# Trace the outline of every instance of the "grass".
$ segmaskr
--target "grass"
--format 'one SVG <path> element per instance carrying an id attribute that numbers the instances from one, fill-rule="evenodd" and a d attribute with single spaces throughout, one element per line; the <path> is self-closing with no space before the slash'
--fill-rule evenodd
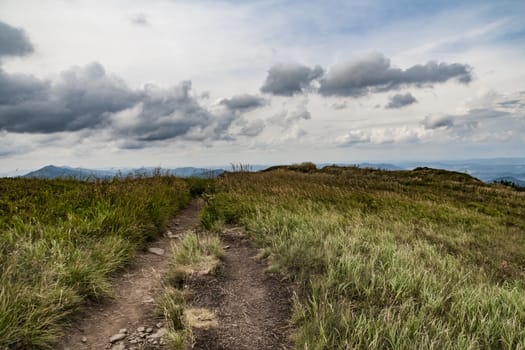
<path id="1" fill-rule="evenodd" d="M 42 349 L 47 348 L 52 349 L 73 312 L 88 299 L 96 301 L 113 294 L 107 277 L 126 264 L 146 242 L 155 238 L 163 229 L 168 219 L 190 201 L 190 185 L 180 179 L 156 176 L 152 178 L 132 179 L 115 179 L 111 181 L 87 182 L 66 180 L 0 179 L 0 291 L 0 348 Z"/>
<path id="2" fill-rule="evenodd" d="M 411 171 L 388 171 L 330 166 L 317 171 L 308 166 L 280 167 L 261 173 L 228 173 L 218 182 L 216 194 L 210 196 L 201 218 L 202 225 L 210 229 L 218 229 L 225 223 L 240 223 L 269 256 L 270 269 L 288 274 L 299 287 L 294 303 L 293 316 L 296 349 L 517 349 L 525 347 L 525 193 L 500 185 L 486 185 L 465 174 L 422 168 Z"/>
<path id="3" fill-rule="evenodd" d="M 411 171 L 388 171 L 330 166 L 319 170 L 312 163 L 291 166 L 279 166 L 262 173 L 251 173 L 241 166 L 217 180 L 194 179 L 186 181 L 170 177 L 132 178 L 98 182 L 62 180 L 0 179 L 0 349 L 51 349 L 75 310 L 87 300 L 98 301 L 113 294 L 107 277 L 129 262 L 135 252 L 163 231 L 166 221 L 188 202 L 192 195 L 203 195 L 208 203 L 201 215 L 201 225 L 213 232 L 230 223 L 244 225 L 249 236 L 263 249 L 272 270 L 287 274 L 298 287 L 293 307 L 294 340 L 297 349 L 477 349 L 481 348 L 516 349 L 525 348 L 525 192 L 499 184 L 487 185 L 465 174 L 422 168 Z M 158 301 L 159 312 L 165 317 L 171 346 L 181 349 L 191 343 L 191 320 L 207 310 L 185 310 L 183 286 L 191 274 L 216 273 L 222 253 L 219 239 L 214 234 L 189 232 L 175 250 L 164 294 Z"/>
<path id="4" fill-rule="evenodd" d="M 164 288 L 164 293 L 157 305 L 160 314 L 164 317 L 168 330 L 168 344 L 173 349 L 181 349 L 189 348 L 193 342 L 192 327 L 209 327 L 217 324 L 211 311 L 204 309 L 191 309 L 186 307 L 184 296 L 184 284 L 193 275 L 212 274 L 217 273 L 220 266 L 220 260 L 224 254 L 219 237 L 214 234 L 208 233 L 199 234 L 193 231 L 187 231 L 182 240 L 175 248 L 170 263 L 170 268 L 166 277 L 167 282 Z M 207 320 L 214 320 L 205 322 L 199 321 L 205 314 Z"/>

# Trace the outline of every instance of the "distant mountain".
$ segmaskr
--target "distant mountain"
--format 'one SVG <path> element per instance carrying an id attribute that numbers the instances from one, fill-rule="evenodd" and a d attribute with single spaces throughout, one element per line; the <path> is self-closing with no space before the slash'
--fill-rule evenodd
<path id="1" fill-rule="evenodd" d="M 182 177 L 215 178 L 225 171 L 222 169 L 211 169 L 188 167 L 166 169 L 149 167 L 135 168 L 124 168 L 120 169 L 116 168 L 109 170 L 101 170 L 80 168 L 62 167 L 49 165 L 39 169 L 28 173 L 22 176 L 26 178 L 40 178 L 44 179 L 71 178 L 80 180 L 99 179 L 106 179 L 118 176 L 140 176 L 149 177 L 159 173 L 163 175 L 169 175 Z"/>
<path id="2" fill-rule="evenodd" d="M 109 178 L 115 175 L 112 171 L 95 170 L 80 168 L 60 167 L 52 165 L 49 165 L 35 171 L 30 172 L 22 176 L 26 178 L 42 178 L 47 179 L 66 178 L 70 178 L 79 179 L 83 180 L 91 178 Z"/>

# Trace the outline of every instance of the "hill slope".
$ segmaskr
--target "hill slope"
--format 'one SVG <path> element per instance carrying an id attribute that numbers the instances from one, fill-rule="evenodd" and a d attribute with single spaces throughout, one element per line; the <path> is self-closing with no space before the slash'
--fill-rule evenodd
<path id="1" fill-rule="evenodd" d="M 270 270 L 283 271 L 300 286 L 292 317 L 296 330 L 296 348 L 321 349 L 343 349 L 352 348 L 385 349 L 422 348 L 426 349 L 493 348 L 512 349 L 525 347 L 525 198 L 525 193 L 500 185 L 487 185 L 467 174 L 427 168 L 420 168 L 413 171 L 388 171 L 330 166 L 317 171 L 309 167 L 278 167 L 262 173 L 228 173 L 219 180 L 221 191 L 211 198 L 202 217 L 203 223 L 212 229 L 226 223 L 239 223 L 245 226 L 271 263 Z"/>

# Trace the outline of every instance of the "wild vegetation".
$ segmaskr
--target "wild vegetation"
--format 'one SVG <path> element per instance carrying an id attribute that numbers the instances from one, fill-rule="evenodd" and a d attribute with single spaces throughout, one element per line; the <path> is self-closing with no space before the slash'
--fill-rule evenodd
<path id="1" fill-rule="evenodd" d="M 294 341 L 296 349 L 399 349 L 414 348 L 437 349 L 491 348 L 512 349 L 525 348 L 525 192 L 500 184 L 487 185 L 465 174 L 422 168 L 411 171 L 389 171 L 330 166 L 319 170 L 311 163 L 283 166 L 252 174 L 243 165 L 215 180 L 192 179 L 184 180 L 161 176 L 90 182 L 66 180 L 0 179 L 0 349 L 51 348 L 78 307 L 89 300 L 97 301 L 112 294 L 108 276 L 130 261 L 136 251 L 162 232 L 168 219 L 189 202 L 191 196 L 203 195 L 207 203 L 201 217 L 202 227 L 216 232 L 226 224 L 240 224 L 268 258 L 269 270 L 286 274 L 297 287 L 293 310 Z M 179 288 L 189 274 L 215 270 L 221 255 L 220 240 L 215 236 L 189 232 L 175 250 L 165 292 L 158 300 L 159 313 L 165 316 L 172 346 L 181 348 L 192 340 L 185 314 L 184 295 Z"/>
<path id="2" fill-rule="evenodd" d="M 68 180 L 0 179 L 0 349 L 7 347 L 11 349 L 51 348 L 61 334 L 62 327 L 79 305 L 88 300 L 98 300 L 111 295 L 111 288 L 108 278 L 111 273 L 123 266 L 133 257 L 135 252 L 161 233 L 168 219 L 189 202 L 191 192 L 200 192 L 199 188 L 205 188 L 207 180 L 193 180 L 189 183 L 173 177 L 156 176 L 149 178 L 131 178 L 92 182 Z"/>
<path id="3" fill-rule="evenodd" d="M 196 311 L 202 312 L 204 309 L 189 309 L 185 303 L 184 284 L 193 274 L 212 274 L 217 272 L 220 266 L 220 260 L 224 253 L 218 236 L 208 233 L 201 234 L 192 231 L 187 233 L 179 244 L 175 247 L 170 263 L 170 269 L 166 278 L 166 284 L 162 295 L 157 306 L 160 314 L 164 317 L 166 325 L 168 329 L 168 341 L 172 349 L 181 349 L 190 348 L 193 342 L 192 323 L 191 315 Z"/>
<path id="4" fill-rule="evenodd" d="M 307 164 L 291 167 L 282 167 L 259 173 L 238 172 L 225 174 L 217 183 L 217 192 L 208 198 L 208 203 L 201 217 L 202 224 L 209 229 L 218 229 L 225 223 L 243 224 L 254 241 L 264 249 L 270 264 L 269 269 L 287 274 L 298 286 L 292 320 L 295 327 L 295 345 L 297 349 L 468 349 L 489 348 L 512 349 L 525 348 L 525 193 L 500 185 L 486 185 L 465 174 L 422 168 L 411 171 L 386 171 L 332 166 L 317 170 Z"/>

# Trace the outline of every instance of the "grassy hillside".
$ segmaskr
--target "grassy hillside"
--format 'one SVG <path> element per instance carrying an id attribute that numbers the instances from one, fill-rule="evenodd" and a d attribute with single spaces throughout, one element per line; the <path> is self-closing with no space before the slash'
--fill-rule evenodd
<path id="1" fill-rule="evenodd" d="M 296 349 L 467 349 L 490 348 L 512 349 L 525 348 L 525 193 L 500 185 L 486 185 L 465 174 L 421 168 L 413 171 L 387 171 L 353 168 L 329 167 L 319 171 L 307 166 L 282 167 L 261 173 L 228 173 L 219 180 L 217 193 L 210 197 L 202 218 L 203 224 L 212 229 L 226 223 L 239 223 L 245 226 L 252 237 L 265 251 L 273 269 L 288 274 L 299 286 L 294 306 L 293 322 L 296 328 Z"/>
<path id="2" fill-rule="evenodd" d="M 20 349 L 51 348 L 68 316 L 82 303 L 88 300 L 97 300 L 112 293 L 107 275 L 123 266 L 146 241 L 155 237 L 161 232 L 168 219 L 190 200 L 190 187 L 187 182 L 171 177 L 156 177 L 152 178 L 115 180 L 110 182 L 83 182 L 68 180 L 0 179 L 0 349 L 7 347 Z M 198 186 L 194 186 L 193 190 L 199 192 Z"/>

